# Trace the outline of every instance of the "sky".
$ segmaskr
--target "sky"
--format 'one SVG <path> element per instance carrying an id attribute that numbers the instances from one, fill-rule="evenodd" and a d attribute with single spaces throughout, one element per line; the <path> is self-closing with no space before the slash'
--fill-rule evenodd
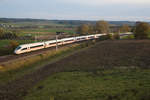
<path id="1" fill-rule="evenodd" d="M 127 21 L 150 21 L 150 0 L 0 0 L 0 17 L 3 18 L 28 18 L 45 19 L 49 19 L 54 20 L 52 19 L 63 20 L 103 20 L 122 21 L 120 20 Z"/>

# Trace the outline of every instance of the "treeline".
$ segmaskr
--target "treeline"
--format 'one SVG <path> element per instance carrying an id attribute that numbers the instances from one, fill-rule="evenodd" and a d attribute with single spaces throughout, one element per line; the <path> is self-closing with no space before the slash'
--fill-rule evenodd
<path id="1" fill-rule="evenodd" d="M 114 26 L 110 25 L 107 21 L 97 21 L 95 25 L 87 24 L 83 24 L 76 28 L 78 29 L 76 30 L 79 35 L 90 34 L 105 34 L 103 33 L 108 34 L 113 33 L 115 35 L 119 35 L 119 33 L 122 34 L 120 33 L 133 32 L 135 39 L 148 39 L 150 36 L 150 27 L 149 23 L 143 22 L 136 22 L 136 25 L 134 26 L 130 26 L 126 24 L 122 24 L 124 25 L 117 27 L 119 26 Z"/>
<path id="2" fill-rule="evenodd" d="M 95 25 L 89 24 L 84 24 L 80 25 L 77 29 L 77 33 L 82 34 L 94 34 L 107 33 L 105 34 L 112 33 L 127 32 L 129 32 L 131 31 L 131 27 L 126 24 L 123 25 L 118 27 L 119 26 L 114 26 L 110 25 L 107 21 L 97 21 Z"/>
<path id="3" fill-rule="evenodd" d="M 46 22 L 50 20 L 38 19 L 25 18 L 0 18 L 0 22 L 6 23 L 10 23 L 23 22 Z"/>

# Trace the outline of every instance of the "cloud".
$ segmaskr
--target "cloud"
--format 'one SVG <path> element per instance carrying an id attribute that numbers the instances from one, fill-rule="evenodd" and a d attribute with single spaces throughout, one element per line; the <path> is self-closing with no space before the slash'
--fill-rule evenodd
<path id="1" fill-rule="evenodd" d="M 150 4 L 150 0 L 61 0 L 61 2 L 72 3 L 80 4 L 85 5 L 99 5 L 112 4 L 141 4 L 139 5 L 144 4 Z"/>
<path id="2" fill-rule="evenodd" d="M 56 19 L 72 19 L 91 20 L 137 20 L 150 20 L 150 13 L 148 13 L 150 8 L 150 0 L 37 0 L 0 0 L 0 8 L 1 6 L 0 13 L 1 13 L 0 17 L 22 17 L 37 18 Z"/>
<path id="3" fill-rule="evenodd" d="M 40 18 L 48 19 L 52 19 L 67 20 L 74 20 L 72 19 L 79 20 L 100 20 L 115 21 L 123 21 L 121 20 L 126 21 L 149 21 L 150 19 L 150 17 L 142 16 L 95 16 L 97 15 L 89 16 L 84 15 L 70 14 L 72 15 L 68 14 L 60 14 L 54 13 L 52 14 L 48 13 L 44 12 L 46 13 L 40 12 L 40 13 L 38 12 L 36 13 L 32 13 L 23 15 L 20 17 L 27 16 L 25 17 L 30 17 L 29 15 L 33 16 L 31 17 L 33 18 L 37 18 L 42 19 Z"/>

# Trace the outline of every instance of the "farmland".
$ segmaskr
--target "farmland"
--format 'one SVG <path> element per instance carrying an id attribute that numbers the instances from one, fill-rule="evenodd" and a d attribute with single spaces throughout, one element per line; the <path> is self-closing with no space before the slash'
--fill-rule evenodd
<path id="1" fill-rule="evenodd" d="M 55 62 L 46 65 L 22 76 L 21 76 L 7 84 L 2 85 L 0 95 L 1 98 L 6 98 L 3 100 L 21 100 L 21 98 L 25 100 L 47 100 L 51 99 L 60 100 L 77 100 L 75 99 L 82 100 L 100 100 L 98 99 L 107 100 L 148 100 L 150 97 L 149 93 L 150 91 L 150 76 L 150 63 L 149 59 L 150 55 L 149 51 L 150 49 L 150 40 L 120 40 L 116 41 L 108 40 L 109 41 L 104 41 L 97 43 L 93 46 L 80 50 Z M 15 71 L 16 73 L 19 71 Z"/>
<path id="2" fill-rule="evenodd" d="M 21 30 L 21 32 L 17 34 L 20 36 L 25 36 L 29 35 L 34 36 L 39 36 L 43 35 L 41 36 L 46 35 L 56 35 L 56 32 L 59 32 L 57 31 L 61 32 L 65 32 L 66 34 L 70 34 L 70 35 L 74 33 L 75 33 L 74 29 L 70 29 L 66 28 L 62 29 L 64 28 L 60 28 L 56 29 L 58 28 L 46 29 L 40 28 L 37 28 L 33 29 L 25 29 Z"/>

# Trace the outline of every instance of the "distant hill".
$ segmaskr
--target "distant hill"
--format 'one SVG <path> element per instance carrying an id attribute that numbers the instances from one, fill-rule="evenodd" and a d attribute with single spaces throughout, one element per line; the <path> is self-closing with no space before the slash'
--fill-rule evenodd
<path id="1" fill-rule="evenodd" d="M 88 23 L 93 24 L 97 23 L 95 22 L 97 21 L 90 21 L 86 20 L 88 21 L 80 20 L 51 20 L 41 19 L 37 19 L 23 18 L 0 18 L 0 23 L 11 23 L 26 22 L 44 22 L 48 23 L 46 22 L 51 23 L 62 24 L 75 25 L 88 24 Z M 119 26 L 125 24 L 127 24 L 131 26 L 134 26 L 136 22 L 132 21 L 108 21 L 110 24 Z"/>
<path id="2" fill-rule="evenodd" d="M 43 21 L 47 21 L 49 20 L 39 19 L 34 19 L 24 18 L 26 19 L 20 18 L 0 18 L 0 22 L 8 23 L 13 22 L 36 22 Z"/>

